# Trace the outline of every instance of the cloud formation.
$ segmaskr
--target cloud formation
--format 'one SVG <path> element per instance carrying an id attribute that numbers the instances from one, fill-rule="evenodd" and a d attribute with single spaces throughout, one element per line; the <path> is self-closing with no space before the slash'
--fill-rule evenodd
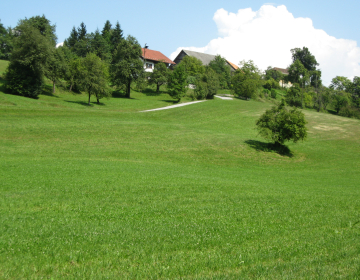
<path id="1" fill-rule="evenodd" d="M 345 76 L 351 78 L 354 76 L 360 76 L 360 49 L 357 45 L 356 41 L 344 39 L 338 39 L 329 35 L 323 30 L 315 28 L 311 19 L 307 18 L 295 18 L 287 9 L 284 5 L 279 6 L 263 5 L 258 11 L 254 11 L 250 8 L 245 9 L 241 9 L 235 14 L 222 9 L 216 11 L 213 18 L 217 26 L 220 37 L 212 40 L 204 47 L 181 47 L 171 54 L 170 58 L 174 59 L 181 50 L 184 49 L 212 54 L 219 54 L 237 65 L 242 60 L 252 60 L 260 69 L 264 70 L 269 66 L 284 68 L 288 67 L 291 63 L 291 55 L 290 50 L 297 47 L 307 47 L 316 58 L 322 71 L 323 81 L 325 85 L 329 85 L 331 79 L 337 76 Z"/>
<path id="2" fill-rule="evenodd" d="M 56 48 L 57 48 L 64 45 L 64 42 L 63 42 L 56 44 Z"/>

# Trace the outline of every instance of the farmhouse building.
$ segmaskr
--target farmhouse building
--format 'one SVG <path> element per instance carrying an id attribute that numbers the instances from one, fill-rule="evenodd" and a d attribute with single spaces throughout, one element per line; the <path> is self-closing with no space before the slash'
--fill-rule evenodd
<path id="1" fill-rule="evenodd" d="M 272 69 L 280 72 L 284 75 L 289 75 L 289 70 L 287 69 L 275 67 Z M 289 88 L 293 85 L 292 84 L 291 82 L 285 82 L 284 80 L 280 80 L 279 83 L 281 87 Z"/>
<path id="2" fill-rule="evenodd" d="M 209 65 L 210 62 L 215 59 L 216 56 L 214 55 L 197 52 L 193 51 L 185 50 L 181 50 L 181 51 L 178 55 L 174 60 L 174 61 L 176 64 L 180 63 L 185 56 L 189 56 L 194 57 L 200 60 L 203 64 L 204 66 Z M 238 69 L 239 67 L 227 60 L 226 61 L 228 65 L 229 65 L 232 72 Z"/>
<path id="3" fill-rule="evenodd" d="M 165 55 L 158 51 L 152 50 L 146 48 L 142 48 L 142 55 L 141 57 L 144 63 L 144 68 L 146 72 L 153 72 L 155 64 L 160 62 L 161 61 L 167 64 L 168 67 L 172 66 L 170 65 L 175 65 L 175 62 L 174 62 L 167 57 Z"/>

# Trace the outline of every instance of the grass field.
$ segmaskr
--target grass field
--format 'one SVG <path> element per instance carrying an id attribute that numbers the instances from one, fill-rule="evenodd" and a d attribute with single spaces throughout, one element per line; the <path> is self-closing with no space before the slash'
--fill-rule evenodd
<path id="1" fill-rule="evenodd" d="M 96 279 L 114 278 L 127 279 L 360 279 L 360 171 L 360 121 L 306 110 L 304 112 L 308 121 L 309 139 L 302 143 L 288 145 L 290 152 L 282 155 L 274 151 L 256 134 L 255 121 L 271 104 L 237 99 L 230 101 L 216 99 L 175 109 L 144 113 L 138 111 L 171 105 L 173 100 L 166 94 L 152 96 L 133 91 L 132 99 L 116 98 L 102 101 L 101 105 L 86 106 L 87 96 L 62 93 L 43 95 L 37 100 L 0 93 L 0 279 L 75 279 L 79 278 Z"/>

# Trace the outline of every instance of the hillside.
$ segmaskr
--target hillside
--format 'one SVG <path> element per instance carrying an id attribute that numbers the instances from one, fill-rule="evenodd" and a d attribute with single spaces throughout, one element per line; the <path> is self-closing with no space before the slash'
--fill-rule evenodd
<path id="1" fill-rule="evenodd" d="M 161 279 L 258 278 L 271 279 L 288 278 L 357 278 L 360 272 L 359 259 L 360 216 L 359 211 L 360 121 L 305 110 L 309 133 L 308 140 L 297 144 L 288 144 L 289 152 L 283 155 L 271 150 L 257 134 L 254 121 L 272 104 L 237 99 L 230 101 L 216 99 L 175 109 L 143 113 L 139 111 L 173 104 L 169 95 L 149 96 L 133 91 L 132 99 L 116 98 L 102 100 L 102 105 L 86 106 L 86 96 L 62 92 L 55 95 L 43 95 L 37 100 L 0 93 L 0 246 L 0 278 L 146 278 Z"/>

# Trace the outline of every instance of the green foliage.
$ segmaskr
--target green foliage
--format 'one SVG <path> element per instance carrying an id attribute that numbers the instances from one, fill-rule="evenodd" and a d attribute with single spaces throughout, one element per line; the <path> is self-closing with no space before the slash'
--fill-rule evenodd
<path id="1" fill-rule="evenodd" d="M 321 86 L 321 71 L 315 68 L 319 65 L 314 55 L 312 55 L 308 48 L 304 47 L 302 48 L 297 48 L 291 49 L 292 58 L 293 62 L 289 69 L 289 77 L 291 82 L 300 84 L 301 87 L 305 87 L 308 84 L 312 86 L 317 88 L 317 87 Z M 290 74 L 290 69 L 292 73 Z"/>
<path id="2" fill-rule="evenodd" d="M 219 55 L 217 55 L 214 60 L 213 60 L 209 63 L 209 67 L 211 68 L 217 73 L 219 82 L 219 86 L 223 89 L 229 89 L 231 84 L 231 72 L 230 67 L 227 62 L 225 58 L 224 58 Z"/>
<path id="3" fill-rule="evenodd" d="M 12 38 L 13 40 L 13 35 L 11 31 L 11 28 L 6 29 L 0 21 L 0 59 L 9 60 L 13 47 Z"/>
<path id="4" fill-rule="evenodd" d="M 187 76 L 193 76 L 195 77 L 204 73 L 205 71 L 205 69 L 200 60 L 194 57 L 190 56 L 185 56 L 182 60 L 179 65 L 183 65 L 181 66 L 185 69 Z"/>
<path id="5" fill-rule="evenodd" d="M 272 78 L 269 79 L 264 82 L 263 87 L 269 90 L 274 89 L 279 89 L 280 87 L 280 86 L 279 82 L 275 80 Z"/>
<path id="6" fill-rule="evenodd" d="M 273 87 L 271 90 L 271 98 L 276 99 L 277 93 L 275 89 Z"/>
<path id="7" fill-rule="evenodd" d="M 350 118 L 355 118 L 360 119 L 360 113 L 359 109 L 355 107 L 350 105 L 351 104 L 344 104 L 340 109 L 338 113 L 341 117 L 342 116 Z"/>
<path id="8" fill-rule="evenodd" d="M 347 91 L 351 93 L 351 96 L 353 105 L 359 108 L 360 108 L 360 77 L 355 76 L 352 83 L 350 83 L 349 88 Z"/>
<path id="9" fill-rule="evenodd" d="M 46 65 L 46 71 L 45 76 L 53 82 L 53 93 L 55 93 L 55 84 L 66 77 L 66 73 L 68 72 L 68 65 L 64 56 L 64 52 L 61 50 L 65 47 L 58 47 L 60 48 L 52 49 L 51 54 L 47 60 Z"/>
<path id="10" fill-rule="evenodd" d="M 169 76 L 167 90 L 168 88 L 168 94 L 179 102 L 186 94 L 187 90 L 187 72 L 185 67 L 187 67 L 185 65 L 180 63 L 180 64 L 175 67 L 175 68 Z"/>
<path id="11" fill-rule="evenodd" d="M 350 101 L 348 93 L 347 93 L 343 91 L 338 91 L 336 92 L 335 92 L 332 99 L 333 101 L 333 107 L 338 115 L 342 107 L 346 107 L 350 105 Z"/>
<path id="12" fill-rule="evenodd" d="M 75 25 L 70 33 L 70 34 L 69 38 L 65 39 L 64 44 L 64 46 L 68 47 L 69 49 L 73 49 L 75 45 L 78 41 L 78 33 L 75 27 Z"/>
<path id="13" fill-rule="evenodd" d="M 22 31 L 21 26 L 21 25 L 26 24 L 28 24 L 39 30 L 40 33 L 48 39 L 53 47 L 55 47 L 57 41 L 56 30 L 56 25 L 51 25 L 51 22 L 43 15 L 41 16 L 38 16 L 32 17 L 28 19 L 20 20 L 18 25 L 15 29 L 21 32 Z"/>
<path id="14" fill-rule="evenodd" d="M 302 91 L 299 85 L 295 83 L 287 92 L 286 97 L 286 102 L 291 106 L 300 107 L 301 109 L 302 105 L 302 100 L 303 96 L 302 95 Z"/>
<path id="15" fill-rule="evenodd" d="M 295 143 L 301 140 L 306 139 L 307 135 L 306 123 L 305 118 L 303 113 L 295 108 L 290 111 L 286 109 L 284 101 L 277 107 L 276 106 L 265 112 L 259 119 L 256 123 L 259 134 L 267 140 L 275 143 L 276 144 L 284 144 L 285 141 L 292 141 Z"/>
<path id="16" fill-rule="evenodd" d="M 196 79 L 194 85 L 195 87 L 193 91 L 190 95 L 190 97 L 194 100 L 201 100 L 206 99 L 206 97 L 208 93 L 207 86 L 205 82 L 201 79 Z"/>
<path id="17" fill-rule="evenodd" d="M 270 65 L 265 72 L 265 80 L 270 80 L 272 79 L 278 82 L 279 83 L 281 79 L 282 81 L 284 78 L 284 76 L 280 71 L 273 69 Z"/>
<path id="18" fill-rule="evenodd" d="M 304 66 L 301 62 L 300 60 L 296 60 L 290 65 L 289 70 L 289 74 L 287 77 L 287 78 L 291 83 L 295 84 L 295 83 L 299 85 L 303 88 L 307 85 L 309 84 L 309 72 Z"/>
<path id="19" fill-rule="evenodd" d="M 314 107 L 316 108 L 318 112 L 322 110 L 326 110 L 328 105 L 332 102 L 332 98 L 334 94 L 334 90 L 331 88 L 327 88 L 322 86 L 320 89 L 313 94 L 313 99 Z"/>
<path id="20" fill-rule="evenodd" d="M 42 92 L 43 79 L 46 72 L 46 66 L 48 61 L 52 54 L 52 50 L 51 41 L 46 37 L 41 34 L 39 30 L 35 28 L 26 21 L 23 21 L 17 28 L 17 30 L 21 30 L 20 35 L 14 38 L 14 47 L 9 66 L 5 75 L 7 81 L 6 88 L 11 93 L 33 98 L 35 98 Z"/>
<path id="21" fill-rule="evenodd" d="M 108 63 L 110 63 L 112 58 L 110 48 L 110 46 L 105 38 L 100 34 L 99 30 L 96 30 L 94 34 L 92 34 L 92 38 L 90 42 L 91 48 L 90 46 L 90 50 L 93 54 L 94 53 L 103 60 L 107 62 Z"/>
<path id="22" fill-rule="evenodd" d="M 88 93 L 88 105 L 90 105 L 90 99 L 91 95 L 95 96 L 99 105 L 99 99 L 106 97 L 110 97 L 110 91 L 108 87 L 109 78 L 108 65 L 93 53 L 89 53 L 86 57 L 81 60 L 80 76 L 78 79 L 78 83 L 81 89 Z"/>
<path id="23" fill-rule="evenodd" d="M 247 99 L 252 98 L 256 98 L 256 94 L 257 90 L 261 85 L 261 78 L 260 71 L 254 64 L 251 60 L 247 62 L 245 61 L 240 62 L 241 67 L 236 71 L 232 78 L 232 89 L 235 95 L 246 98 Z"/>
<path id="24" fill-rule="evenodd" d="M 67 71 L 64 78 L 67 82 L 69 86 L 69 90 L 70 92 L 74 90 L 77 91 L 79 90 L 78 84 L 80 84 L 82 67 L 82 59 L 75 56 L 70 58 L 67 61 Z"/>
<path id="25" fill-rule="evenodd" d="M 81 41 L 85 39 L 87 34 L 86 24 L 85 26 L 84 22 L 81 22 L 80 26 L 79 26 L 77 31 L 78 37 L 78 41 Z"/>
<path id="26" fill-rule="evenodd" d="M 123 31 L 120 26 L 119 22 L 117 22 L 115 27 L 116 28 L 111 31 L 110 40 L 110 45 L 112 53 L 114 53 L 116 50 L 121 41 L 125 40 L 124 39 L 123 35 Z"/>
<path id="27" fill-rule="evenodd" d="M 160 89 L 160 86 L 166 84 L 168 80 L 168 77 L 170 73 L 170 71 L 167 67 L 165 63 L 161 62 L 160 62 L 156 64 L 155 65 L 153 72 L 149 74 L 150 79 L 148 80 L 149 82 L 149 84 L 155 84 L 157 88 L 156 92 L 157 91 L 158 93 Z"/>
<path id="28" fill-rule="evenodd" d="M 193 93 L 191 97 L 194 99 L 200 100 L 205 99 L 213 99 L 215 94 L 216 95 L 219 88 L 219 85 L 218 76 L 215 71 L 211 68 L 210 67 L 206 67 L 205 73 L 197 78 L 194 84 L 195 88 Z"/>
<path id="29" fill-rule="evenodd" d="M 109 20 L 108 19 L 105 23 L 104 27 L 101 33 L 102 36 L 106 42 L 110 47 L 111 44 L 111 38 L 112 28 L 111 28 L 112 26 Z"/>
<path id="30" fill-rule="evenodd" d="M 301 50 L 301 48 L 297 48 L 291 49 L 291 51 L 293 63 L 298 60 L 302 63 L 302 64 L 308 71 L 312 71 L 316 70 L 316 67 L 319 66 L 318 62 L 316 60 L 315 56 L 311 54 L 307 47 L 303 47 Z"/>
<path id="31" fill-rule="evenodd" d="M 141 48 L 137 40 L 133 37 L 129 35 L 126 40 L 121 40 L 114 54 L 113 58 L 113 62 L 110 69 L 111 71 L 111 76 L 113 84 L 119 88 L 125 86 L 126 97 L 130 98 L 130 91 L 131 83 L 139 78 L 144 76 L 143 72 L 144 72 L 143 64 L 140 59 L 141 53 Z"/>
<path id="32" fill-rule="evenodd" d="M 314 97 L 316 94 L 317 93 L 311 91 L 309 92 L 304 92 L 303 94 L 303 98 L 304 106 L 308 108 L 312 108 L 313 107 L 313 103 Z"/>

